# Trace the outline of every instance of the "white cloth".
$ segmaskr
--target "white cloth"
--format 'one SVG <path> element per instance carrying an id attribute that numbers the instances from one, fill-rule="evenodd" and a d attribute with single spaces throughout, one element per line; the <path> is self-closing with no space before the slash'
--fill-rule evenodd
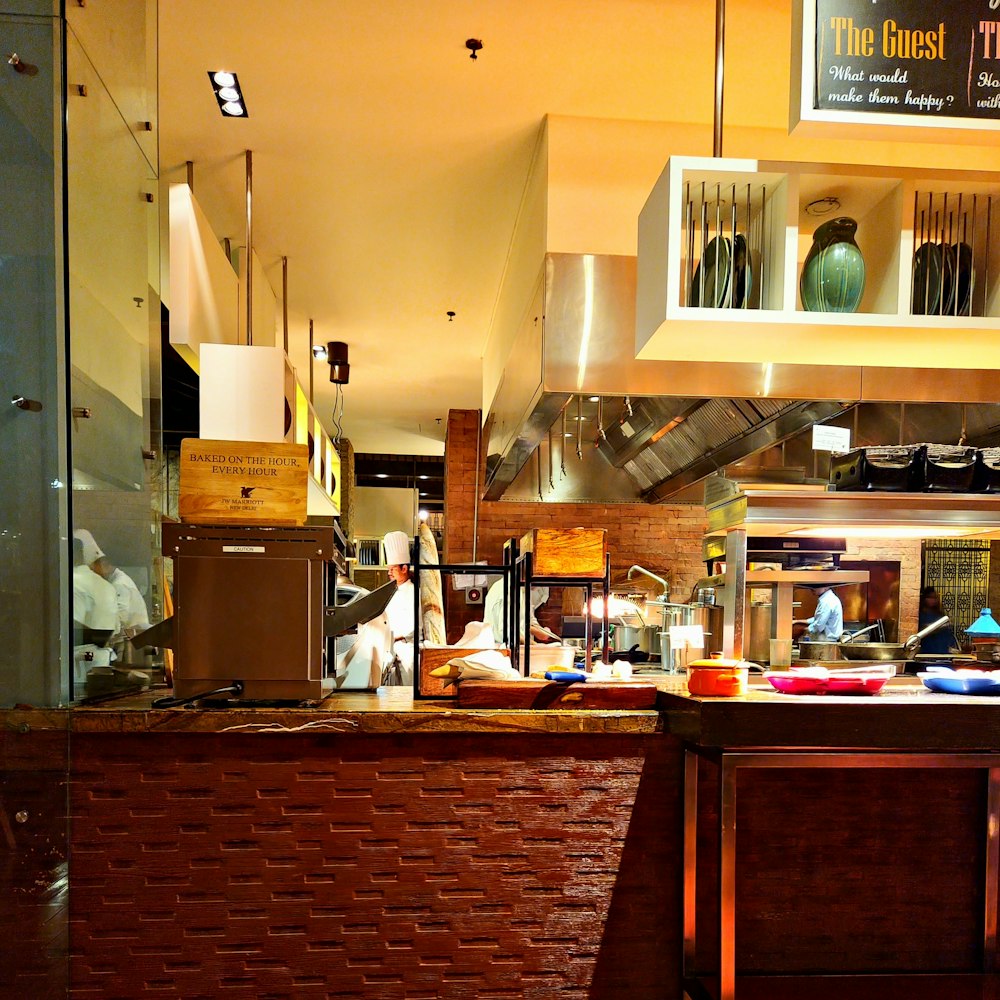
<path id="1" fill-rule="evenodd" d="M 504 623 L 507 613 L 504 602 L 504 582 L 502 578 L 493 583 L 487 592 L 484 603 L 484 621 L 492 627 L 493 634 L 497 642 L 501 641 L 504 634 Z M 550 590 L 546 587 L 531 587 L 531 625 L 538 626 L 537 609 L 548 600 Z M 519 627 L 522 643 L 525 639 L 523 613 L 524 603 L 524 592 L 522 587 L 521 608 Z"/>
<path id="2" fill-rule="evenodd" d="M 384 613 L 377 618 L 359 626 L 355 642 L 348 650 L 338 657 L 335 670 L 335 684 L 337 688 L 354 689 L 374 689 L 380 685 L 383 669 L 392 659 L 391 633 Z"/>
<path id="3" fill-rule="evenodd" d="M 82 553 L 83 559 L 87 566 L 91 566 L 98 559 L 105 555 L 96 542 L 92 534 L 86 529 L 81 528 L 74 531 L 73 536 L 82 542 Z"/>
<path id="4" fill-rule="evenodd" d="M 119 630 L 129 629 L 139 633 L 150 627 L 148 611 L 143 598 L 137 586 L 129 575 L 117 567 L 106 580 L 115 588 L 118 613 Z"/>
<path id="5" fill-rule="evenodd" d="M 509 658 L 496 650 L 484 650 L 465 657 L 457 657 L 448 662 L 450 666 L 457 666 L 459 670 L 459 679 L 469 680 L 474 679 L 480 679 L 504 681 L 520 681 L 524 679 L 511 665 Z"/>
<path id="6" fill-rule="evenodd" d="M 403 531 L 393 531 L 385 535 L 383 543 L 387 565 L 408 565 L 410 561 L 410 539 Z"/>
<path id="7" fill-rule="evenodd" d="M 817 602 L 816 613 L 808 622 L 808 632 L 810 639 L 818 641 L 839 641 L 840 637 L 843 632 L 843 612 L 842 603 L 833 590 L 828 590 L 820 594 Z"/>
<path id="8" fill-rule="evenodd" d="M 85 565 L 74 566 L 73 577 L 73 613 L 75 621 L 84 626 L 96 630 L 115 632 L 118 627 L 118 605 L 117 596 L 114 586 Z"/>

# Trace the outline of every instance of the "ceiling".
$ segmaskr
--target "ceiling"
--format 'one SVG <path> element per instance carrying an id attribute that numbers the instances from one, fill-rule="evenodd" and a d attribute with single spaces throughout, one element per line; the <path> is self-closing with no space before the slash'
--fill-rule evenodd
<path id="1" fill-rule="evenodd" d="M 292 363 L 307 365 L 307 319 L 314 318 L 317 341 L 344 340 L 350 345 L 352 369 L 343 427 L 359 452 L 441 454 L 448 408 L 477 408 L 481 402 L 481 359 L 532 154 L 546 114 L 639 120 L 705 122 L 712 118 L 714 0 L 388 0 L 249 0 L 236 6 L 193 0 L 160 3 L 160 149 L 163 180 L 183 180 L 185 160 L 195 161 L 195 192 L 220 238 L 244 239 L 243 152 L 254 150 L 254 244 L 274 288 L 281 294 L 280 256 L 288 255 Z M 728 115 L 742 124 L 781 125 L 786 116 L 790 0 L 730 0 L 731 75 L 754 78 L 754 88 L 727 87 Z M 222 118 L 205 72 L 218 69 L 237 71 L 250 114 L 246 120 Z M 758 48 L 738 45 L 749 29 L 758 39 L 774 37 L 777 57 L 755 66 Z M 328 424 L 332 395 L 322 362 L 316 371 L 317 409 Z M 482 38 L 485 47 L 474 62 L 463 45 L 468 37 Z"/>

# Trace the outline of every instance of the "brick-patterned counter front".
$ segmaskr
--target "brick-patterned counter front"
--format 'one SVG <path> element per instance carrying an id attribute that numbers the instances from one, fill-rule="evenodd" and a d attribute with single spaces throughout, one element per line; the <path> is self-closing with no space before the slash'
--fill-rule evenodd
<path id="1" fill-rule="evenodd" d="M 367 736 L 291 735 L 276 740 L 228 734 L 75 735 L 71 765 L 72 996 L 204 998 L 430 998 L 679 997 L 679 744 L 666 736 L 474 735 Z"/>

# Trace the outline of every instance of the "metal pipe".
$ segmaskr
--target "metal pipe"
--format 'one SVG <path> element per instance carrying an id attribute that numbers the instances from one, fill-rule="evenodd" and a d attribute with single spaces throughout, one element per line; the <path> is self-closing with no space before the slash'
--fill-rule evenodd
<path id="1" fill-rule="evenodd" d="M 554 464 L 553 443 L 552 428 L 550 427 L 547 434 L 548 448 L 548 480 L 550 492 L 554 490 Z"/>
<path id="2" fill-rule="evenodd" d="M 577 395 L 577 433 L 576 450 L 577 458 L 582 460 L 583 456 L 582 445 L 582 426 L 583 422 L 582 411 L 582 395 Z"/>
<path id="3" fill-rule="evenodd" d="M 309 401 L 312 405 L 314 398 L 314 366 L 315 360 L 313 352 L 314 346 L 314 326 L 313 319 L 309 319 L 309 353 L 308 357 L 309 371 Z"/>
<path id="4" fill-rule="evenodd" d="M 567 428 L 567 415 L 568 401 L 563 407 L 561 412 L 560 457 L 560 479 L 565 478 L 566 474 L 565 460 Z"/>
<path id="5" fill-rule="evenodd" d="M 287 256 L 282 256 L 282 310 L 283 332 L 283 346 L 286 356 L 288 355 L 289 345 L 288 306 L 288 279 Z"/>
<path id="6" fill-rule="evenodd" d="M 248 346 L 252 346 L 252 251 L 253 247 L 252 214 L 252 151 L 248 149 L 245 154 L 246 186 L 246 341 Z"/>
<path id="7" fill-rule="evenodd" d="M 718 158 L 723 156 L 724 77 L 725 19 L 726 4 L 724 0 L 716 0 L 715 45 L 715 79 L 714 102 L 713 135 L 713 156 Z"/>
<path id="8" fill-rule="evenodd" d="M 542 480 L 541 453 L 540 446 L 535 449 L 536 467 L 536 477 L 538 497 L 539 501 L 543 501 Z"/>
<path id="9" fill-rule="evenodd" d="M 661 597 L 667 597 L 669 588 L 667 581 L 659 576 L 639 565 L 635 564 L 630 567 L 627 573 L 627 579 L 631 581 L 635 573 L 641 574 L 656 582 L 661 588 Z"/>

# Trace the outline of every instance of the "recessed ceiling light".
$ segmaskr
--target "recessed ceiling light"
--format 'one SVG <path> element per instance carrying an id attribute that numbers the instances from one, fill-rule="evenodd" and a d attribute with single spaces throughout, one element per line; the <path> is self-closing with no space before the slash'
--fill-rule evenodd
<path id="1" fill-rule="evenodd" d="M 428 480 L 430 476 L 422 474 L 417 477 L 421 480 Z"/>
<path id="2" fill-rule="evenodd" d="M 564 436 L 567 438 L 572 438 L 573 436 L 573 434 L 566 432 Z"/>
<path id="3" fill-rule="evenodd" d="M 600 397 L 596 395 L 593 395 L 589 397 L 589 401 L 592 402 L 598 402 L 600 399 Z"/>
<path id="4" fill-rule="evenodd" d="M 375 473 L 375 478 L 383 479 L 387 479 L 388 478 L 388 474 L 384 473 L 377 473 L 376 475 Z"/>
<path id="5" fill-rule="evenodd" d="M 248 113 L 237 75 L 228 71 L 209 71 L 208 74 L 222 114 L 228 117 L 247 117 Z"/>

